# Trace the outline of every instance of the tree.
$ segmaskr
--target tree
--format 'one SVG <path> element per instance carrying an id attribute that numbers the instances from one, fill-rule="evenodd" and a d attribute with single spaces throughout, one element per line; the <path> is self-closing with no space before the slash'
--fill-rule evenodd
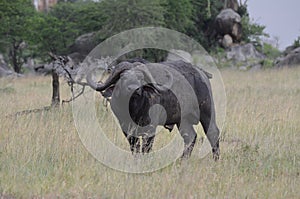
<path id="1" fill-rule="evenodd" d="M 207 0 L 191 0 L 191 3 L 193 7 L 193 14 L 192 18 L 195 25 L 195 29 L 191 30 L 191 31 L 190 35 L 195 39 L 200 42 L 203 46 L 205 48 L 208 50 L 213 46 L 214 46 L 216 42 L 216 38 L 214 32 L 214 22 L 216 17 L 220 12 L 223 9 L 224 5 L 223 0 L 213 0 L 215 1 Z"/>
<path id="2" fill-rule="evenodd" d="M 29 29 L 31 28 L 29 24 L 30 18 L 34 16 L 36 12 L 30 0 L 13 0 L 15 1 L 7 0 L 1 0 L 0 3 L 0 37 L 1 43 L 5 45 L 2 51 L 8 50 L 8 54 L 9 60 L 15 72 L 20 73 L 21 71 L 21 67 L 25 60 L 23 55 L 23 51 L 26 46 L 26 38 L 28 38 Z"/>
<path id="3" fill-rule="evenodd" d="M 166 27 L 183 33 L 187 33 L 189 29 L 193 29 L 194 22 L 192 21 L 193 9 L 192 5 L 190 0 L 175 0 L 177 1 L 171 0 L 166 0 L 166 2 L 164 6 L 166 11 L 164 16 L 165 20 Z"/>
<path id="4" fill-rule="evenodd" d="M 102 1 L 101 3 L 103 7 L 102 11 L 104 15 L 105 21 L 101 30 L 98 34 L 98 40 L 100 41 L 110 37 L 123 31 L 135 28 L 147 27 L 152 26 L 165 26 L 164 16 L 165 10 L 162 3 L 162 0 L 112 0 L 110 1 Z M 131 53 L 127 56 L 134 57 L 141 57 L 149 59 L 152 61 L 160 61 L 166 56 L 165 52 L 155 49 L 142 49 Z M 147 35 L 149 38 L 142 38 L 151 41 L 151 35 Z"/>
<path id="5" fill-rule="evenodd" d="M 32 46 L 34 46 L 34 52 L 40 57 L 49 59 L 48 54 L 50 52 L 54 54 L 63 55 L 68 55 L 70 52 L 70 47 L 74 42 L 77 37 L 83 34 L 98 31 L 101 29 L 105 20 L 101 11 L 102 4 L 94 2 L 64 3 L 65 2 L 56 4 L 48 13 L 40 13 L 32 22 L 33 30 L 31 34 L 32 36 L 31 38 Z"/>
<path id="6" fill-rule="evenodd" d="M 245 1 L 244 4 L 240 4 L 239 11 L 240 14 L 242 18 L 242 41 L 249 42 L 252 40 L 259 41 L 260 41 L 260 36 L 270 36 L 265 33 L 264 32 L 265 26 L 260 25 L 251 21 L 247 7 L 247 1 Z"/>
<path id="7" fill-rule="evenodd" d="M 149 26 L 164 26 L 164 10 L 161 4 L 161 0 L 112 0 L 110 1 L 103 1 L 103 10 L 106 20 L 102 30 L 102 36 L 106 38 L 122 31 L 134 28 Z"/>

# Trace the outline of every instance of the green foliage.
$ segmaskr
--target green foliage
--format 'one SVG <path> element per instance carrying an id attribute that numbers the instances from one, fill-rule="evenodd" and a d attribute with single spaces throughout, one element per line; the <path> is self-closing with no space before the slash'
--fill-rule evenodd
<path id="1" fill-rule="evenodd" d="M 222 9 L 224 4 L 222 0 L 217 0 L 213 1 L 207 0 L 191 0 L 191 3 L 193 7 L 193 14 L 192 18 L 193 22 L 195 25 L 194 29 L 190 30 L 188 35 L 193 37 L 195 39 L 207 50 L 208 50 L 213 46 L 215 46 L 216 42 L 216 35 L 213 34 L 214 30 L 214 24 L 216 16 L 217 16 Z"/>
<path id="2" fill-rule="evenodd" d="M 160 26 L 164 25 L 164 10 L 161 4 L 161 0 L 112 0 L 110 1 L 104 1 L 100 3 L 103 4 L 103 8 L 101 11 L 106 19 L 103 28 L 101 32 L 102 37 L 108 37 L 126 30 L 134 28 L 150 26 Z"/>
<path id="3" fill-rule="evenodd" d="M 40 52 L 39 56 L 44 56 L 46 52 L 51 52 L 57 54 L 65 54 L 68 46 L 72 43 L 74 38 L 78 35 L 78 31 L 74 27 L 74 23 L 68 21 L 72 8 L 68 9 L 65 5 L 61 6 L 60 7 L 60 3 L 57 8 L 61 12 L 56 12 L 56 9 L 51 10 L 47 15 L 43 13 L 39 15 L 36 21 L 34 21 L 34 25 L 36 25 L 35 30 L 32 35 L 33 35 L 33 43 L 35 43 L 37 48 L 36 52 Z M 59 15 L 55 16 L 56 13 L 62 14 L 62 16 Z"/>
<path id="4" fill-rule="evenodd" d="M 87 2 L 71 3 L 65 2 L 67 3 L 60 3 L 55 6 L 51 9 L 49 13 L 41 13 L 37 14 L 35 19 L 32 22 L 33 29 L 31 41 L 34 45 L 37 56 L 44 58 L 48 58 L 47 53 L 51 52 L 55 54 L 66 55 L 69 53 L 70 46 L 74 43 L 75 39 L 82 34 L 91 32 L 98 31 L 102 28 L 103 22 L 105 19 L 102 12 L 98 12 L 102 9 L 102 4 L 93 2 Z"/>
<path id="5" fill-rule="evenodd" d="M 249 42 L 252 40 L 259 40 L 259 36 L 266 35 L 264 36 L 268 36 L 268 35 L 264 33 L 265 26 L 260 25 L 251 21 L 249 16 L 248 15 L 244 15 L 242 18 L 241 25 L 242 23 L 242 41 Z"/>
<path id="6" fill-rule="evenodd" d="M 264 59 L 262 62 L 262 67 L 265 69 L 272 68 L 274 66 L 274 62 L 273 59 L 267 58 L 268 59 Z"/>
<path id="7" fill-rule="evenodd" d="M 293 46 L 296 48 L 300 47 L 300 36 L 294 41 Z"/>
<path id="8" fill-rule="evenodd" d="M 168 28 L 179 31 L 185 33 L 190 29 L 193 28 L 194 23 L 192 20 L 193 12 L 193 8 L 190 0 L 175 0 L 177 1 L 171 0 L 166 0 L 166 2 L 164 5 L 166 11 L 164 17 L 165 23 L 167 28 Z"/>
<path id="9" fill-rule="evenodd" d="M 240 5 L 237 12 L 241 17 L 248 16 L 249 18 L 249 12 L 248 14 L 247 6 L 245 5 Z"/>
<path id="10" fill-rule="evenodd" d="M 264 43 L 261 47 L 261 50 L 260 50 L 265 56 L 266 54 L 266 59 L 263 60 L 261 64 L 262 64 L 263 68 L 267 69 L 268 68 L 272 68 L 274 65 L 274 60 L 281 55 L 281 54 L 280 50 L 279 50 L 271 45 L 271 44 Z"/>
<path id="11" fill-rule="evenodd" d="M 7 0 L 1 0 L 0 3 L 0 40 L 1 46 L 0 50 L 4 53 L 10 52 L 8 54 L 10 64 L 14 67 L 15 72 L 20 73 L 21 71 L 21 67 L 25 60 L 23 56 L 23 51 L 26 46 L 24 42 L 29 36 L 29 31 L 30 27 L 29 24 L 30 18 L 34 15 L 35 11 L 33 6 L 30 0 L 13 0 L 15 1 Z"/>
<path id="12" fill-rule="evenodd" d="M 269 44 L 265 43 L 263 45 L 263 54 L 264 54 L 269 58 L 274 59 L 278 57 L 279 55 L 280 57 L 281 52 L 276 48 Z"/>
<path id="13" fill-rule="evenodd" d="M 60 3 L 53 7 L 50 12 L 49 14 L 57 18 L 61 21 L 67 23 L 69 23 L 70 28 L 77 30 L 79 34 L 82 34 L 95 31 L 99 31 L 102 28 L 103 24 L 106 20 L 102 11 L 103 7 L 102 3 L 98 3 L 91 1 L 87 1 L 89 2 L 67 3 Z"/>
<path id="14" fill-rule="evenodd" d="M 166 1 L 158 0 L 112 0 L 110 1 L 105 1 L 101 2 L 103 9 L 100 11 L 103 13 L 105 20 L 103 27 L 98 33 L 98 40 L 103 40 L 113 35 L 129 29 L 135 28 L 157 26 L 165 26 L 164 16 L 165 12 L 164 3 Z M 143 49 L 130 53 L 129 57 L 142 57 L 148 59 L 157 61 L 162 59 L 162 57 L 165 57 L 165 53 L 161 53 L 161 50 L 149 49 Z M 148 34 L 147 38 L 142 38 L 150 41 L 152 36 Z"/>

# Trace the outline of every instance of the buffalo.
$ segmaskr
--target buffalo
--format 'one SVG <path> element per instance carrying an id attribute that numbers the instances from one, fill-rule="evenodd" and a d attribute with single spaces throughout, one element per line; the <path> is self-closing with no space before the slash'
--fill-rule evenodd
<path id="1" fill-rule="evenodd" d="M 151 151 L 155 136 L 155 132 L 158 125 L 165 126 L 170 132 L 176 124 L 184 141 L 184 149 L 182 157 L 186 158 L 190 156 L 196 141 L 197 135 L 193 127 L 200 122 L 211 145 L 214 159 L 217 160 L 220 152 L 219 147 L 219 130 L 216 123 L 215 108 L 209 79 L 213 76 L 205 71 L 183 61 L 170 61 L 158 63 L 151 63 L 141 60 L 132 60 L 130 61 L 123 61 L 113 67 L 107 80 L 103 83 L 96 82 L 92 80 L 91 75 L 87 75 L 87 82 L 90 87 L 101 93 L 103 97 L 109 100 L 112 110 L 119 122 L 122 130 L 130 145 L 130 149 L 132 153 L 148 153 Z"/>

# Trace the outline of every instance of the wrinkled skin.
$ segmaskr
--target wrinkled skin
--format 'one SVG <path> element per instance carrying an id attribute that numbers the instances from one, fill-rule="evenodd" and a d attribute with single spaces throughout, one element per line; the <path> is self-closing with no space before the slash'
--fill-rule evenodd
<path id="1" fill-rule="evenodd" d="M 199 112 L 189 109 L 189 112 L 182 115 L 180 104 L 174 93 L 169 89 L 161 89 L 161 87 L 152 83 L 146 84 L 141 83 L 145 80 L 145 73 L 136 67 L 142 64 L 146 65 L 149 63 L 138 61 L 140 62 L 131 61 L 134 63 L 126 62 L 122 62 L 117 65 L 105 83 L 91 86 L 96 90 L 101 92 L 104 97 L 110 100 L 112 110 L 118 119 L 124 134 L 128 140 L 132 153 L 148 153 L 151 151 L 155 136 L 155 132 L 157 125 L 161 125 L 171 131 L 176 124 L 184 141 L 185 146 L 182 157 L 189 157 L 195 144 L 197 135 L 193 127 L 200 122 L 202 125 L 205 133 L 210 142 L 212 149 L 214 159 L 219 159 L 219 130 L 216 124 L 214 104 L 209 79 L 211 77 L 209 73 L 197 69 L 188 63 L 181 61 L 164 62 L 163 64 L 179 72 L 189 83 L 195 94 L 198 102 L 197 104 Z M 148 125 L 152 122 L 148 111 L 155 105 L 159 105 L 164 108 L 164 111 L 158 111 L 154 118 L 158 120 L 152 125 Z M 140 146 L 140 136 L 142 140 L 142 146 Z M 124 104 L 129 104 L 129 106 L 124 106 Z M 135 129 L 131 127 L 135 125 Z M 188 101 L 183 103 L 189 103 Z"/>

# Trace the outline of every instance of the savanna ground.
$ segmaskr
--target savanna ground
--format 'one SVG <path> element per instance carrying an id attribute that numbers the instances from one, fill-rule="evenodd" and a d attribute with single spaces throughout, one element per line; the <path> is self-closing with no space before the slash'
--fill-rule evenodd
<path id="1" fill-rule="evenodd" d="M 183 162 L 176 162 L 165 168 L 152 173 L 142 174 L 132 174 L 116 171 L 105 166 L 92 157 L 84 147 L 80 140 L 73 122 L 72 109 L 70 104 L 64 106 L 59 109 L 16 116 L 12 115 L 21 110 L 40 108 L 50 104 L 51 90 L 51 77 L 35 77 L 16 79 L 0 79 L 0 198 L 37 198 L 41 197 L 48 198 L 299 198 L 300 190 L 300 68 L 281 70 L 269 70 L 257 72 L 246 72 L 227 70 L 221 70 L 226 89 L 227 97 L 227 117 L 221 140 L 221 158 L 219 162 L 214 162 L 211 154 L 202 159 L 198 155 L 200 146 L 199 141 L 190 159 Z M 128 150 L 128 145 L 122 133 L 111 132 L 110 138 L 120 141 L 122 146 Z M 159 147 L 170 134 L 164 132 L 156 140 L 154 147 Z M 62 89 L 62 98 L 69 98 L 68 89 L 65 85 Z"/>

